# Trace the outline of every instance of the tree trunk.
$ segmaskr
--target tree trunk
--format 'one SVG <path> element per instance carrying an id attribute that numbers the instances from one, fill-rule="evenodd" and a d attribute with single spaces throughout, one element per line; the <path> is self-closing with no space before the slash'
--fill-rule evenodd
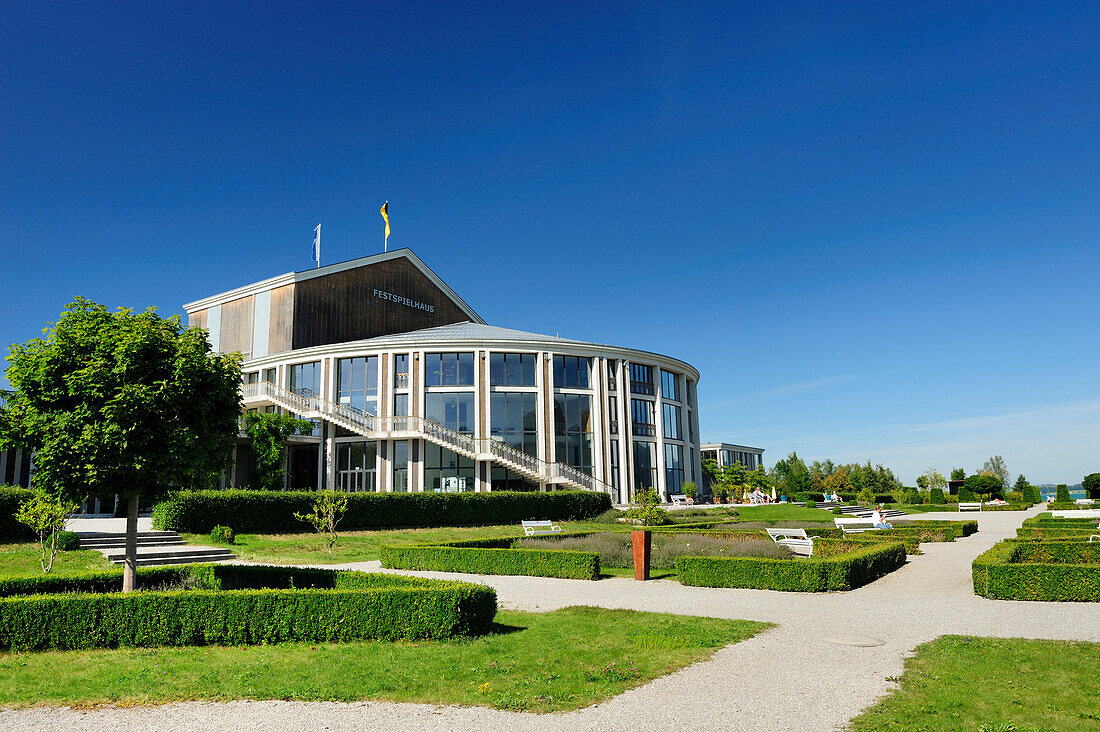
<path id="1" fill-rule="evenodd" d="M 123 593 L 134 591 L 136 585 L 137 528 L 139 509 L 139 496 L 135 494 L 128 497 L 128 508 L 126 522 L 126 528 L 124 562 Z"/>

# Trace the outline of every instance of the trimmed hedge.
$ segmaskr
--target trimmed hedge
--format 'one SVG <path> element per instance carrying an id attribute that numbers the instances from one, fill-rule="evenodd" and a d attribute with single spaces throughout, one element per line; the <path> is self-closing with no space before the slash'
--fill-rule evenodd
<path id="1" fill-rule="evenodd" d="M 610 495 L 602 493 L 579 491 L 553 491 L 547 492 L 433 493 L 348 493 L 348 508 L 339 528 L 352 529 L 518 523 L 523 520 L 575 520 L 597 515 L 612 507 Z M 237 533 L 265 533 L 306 532 L 310 527 L 294 518 L 294 513 L 308 513 L 317 494 L 313 491 L 181 491 L 173 494 L 153 508 L 153 524 L 156 529 L 208 534 L 216 524 L 228 525 Z"/>
<path id="2" fill-rule="evenodd" d="M 16 521 L 14 517 L 21 504 L 34 496 L 34 490 L 10 487 L 0 487 L 0 541 L 23 541 L 35 539 L 36 535 L 30 528 Z"/>
<path id="3" fill-rule="evenodd" d="M 431 639 L 488 633 L 496 610 L 496 591 L 482 585 L 337 571 L 236 565 L 189 565 L 139 571 L 139 578 L 145 586 L 162 582 L 193 584 L 194 590 L 93 594 L 84 590 L 121 587 L 121 572 L 106 572 L 66 578 L 69 594 L 43 594 L 57 591 L 57 578 L 29 578 L 4 583 L 9 596 L 0 600 L 0 649 L 18 651 L 130 646 L 227 645 L 287 642 L 339 642 L 370 639 Z M 16 582 L 24 592 L 10 597 Z"/>
<path id="4" fill-rule="evenodd" d="M 598 553 L 561 550 L 535 550 L 510 548 L 515 538 L 460 542 L 434 546 L 382 546 L 380 553 L 382 567 L 408 570 L 454 572 L 491 575 L 514 575 L 596 580 L 600 573 Z"/>
<path id="5" fill-rule="evenodd" d="M 1071 602 L 1100 602 L 1100 545 L 1068 542 L 1021 542 L 1009 540 L 1000 542 L 972 562 L 972 575 L 975 594 L 993 599 Z"/>
<path id="6" fill-rule="evenodd" d="M 906 560 L 906 550 L 901 542 L 876 543 L 872 546 L 861 546 L 856 541 L 819 539 L 814 542 L 816 557 L 801 559 L 779 559 L 747 557 L 724 558 L 714 557 L 680 557 L 677 561 L 677 569 L 681 583 L 686 585 L 716 587 L 728 587 L 813 592 L 850 590 L 866 584 L 902 566 Z"/>

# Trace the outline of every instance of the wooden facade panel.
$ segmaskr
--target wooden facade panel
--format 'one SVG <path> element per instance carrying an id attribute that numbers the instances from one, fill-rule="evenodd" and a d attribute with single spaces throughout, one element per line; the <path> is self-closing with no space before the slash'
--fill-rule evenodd
<path id="1" fill-rule="evenodd" d="M 269 339 L 268 352 L 274 354 L 291 350 L 293 344 L 294 310 L 294 283 L 273 289 L 270 293 Z"/>
<path id="2" fill-rule="evenodd" d="M 222 304 L 220 338 L 220 351 L 224 353 L 241 352 L 246 358 L 251 357 L 253 328 L 253 296 L 248 296 Z"/>
<path id="3" fill-rule="evenodd" d="M 332 343 L 338 343 L 415 330 L 469 320 L 469 316 L 414 265 L 403 257 L 300 281 L 294 285 L 293 330 L 292 348 L 297 349 Z M 271 352 L 279 352 L 272 343 Z"/>
<path id="4" fill-rule="evenodd" d="M 199 327 L 204 329 L 208 327 L 208 311 L 204 309 L 193 312 L 188 314 L 188 325 Z"/>

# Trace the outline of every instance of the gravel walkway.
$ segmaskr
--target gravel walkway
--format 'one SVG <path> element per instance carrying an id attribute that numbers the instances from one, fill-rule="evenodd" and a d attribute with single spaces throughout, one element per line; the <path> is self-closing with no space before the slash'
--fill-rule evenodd
<path id="1" fill-rule="evenodd" d="M 830 730 L 843 725 L 894 686 L 888 679 L 902 674 L 904 660 L 916 645 L 946 634 L 1100 641 L 1100 612 L 1095 604 L 993 601 L 973 595 L 969 562 L 996 542 L 1013 534 L 1024 518 L 1040 512 L 1039 507 L 1027 512 L 995 512 L 964 515 L 979 520 L 980 533 L 949 544 L 928 544 L 900 570 L 853 592 L 820 594 L 686 587 L 671 579 L 639 583 L 625 578 L 592 582 L 543 578 L 414 573 L 421 576 L 467 579 L 496 587 L 502 607 L 543 612 L 575 604 L 774 622 L 776 628 L 719 651 L 712 658 L 591 707 L 555 715 L 551 723 L 542 715 L 484 709 L 376 702 L 362 703 L 237 702 L 226 704 L 188 703 L 145 708 L 78 710 L 55 708 L 0 712 L 0 729 L 225 730 L 389 729 L 396 730 L 543 730 L 550 727 L 568 730 Z M 379 571 L 377 561 L 342 566 Z M 959 514 L 930 514 L 919 518 L 959 520 Z"/>

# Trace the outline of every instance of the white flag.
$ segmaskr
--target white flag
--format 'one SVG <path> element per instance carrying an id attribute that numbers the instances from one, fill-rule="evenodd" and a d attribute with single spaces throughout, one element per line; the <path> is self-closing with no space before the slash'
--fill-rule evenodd
<path id="1" fill-rule="evenodd" d="M 319 223 L 315 229 L 315 236 L 313 242 L 312 256 L 318 268 L 320 265 L 320 234 L 321 224 Z"/>

